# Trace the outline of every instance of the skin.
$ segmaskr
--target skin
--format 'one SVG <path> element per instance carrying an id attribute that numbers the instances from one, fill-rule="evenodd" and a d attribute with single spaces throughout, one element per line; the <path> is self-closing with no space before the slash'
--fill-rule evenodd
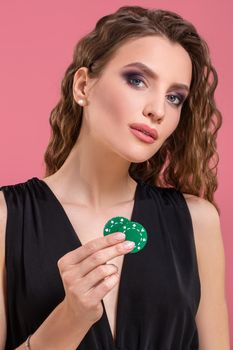
<path id="1" fill-rule="evenodd" d="M 96 209 L 104 208 L 128 199 L 132 196 L 136 185 L 135 181 L 129 177 L 128 170 L 131 162 L 143 162 L 156 153 L 163 143 L 176 128 L 180 118 L 181 106 L 177 107 L 178 99 L 174 94 L 182 93 L 187 97 L 187 91 L 179 89 L 169 89 L 172 83 L 177 82 L 190 85 L 191 80 L 192 64 L 188 54 L 180 45 L 171 43 L 160 37 L 144 37 L 125 43 L 107 65 L 100 79 L 89 79 L 87 67 L 79 68 L 74 77 L 73 92 L 76 102 L 82 97 L 87 101 L 87 105 L 83 107 L 83 122 L 77 142 L 69 156 L 63 165 L 53 177 L 53 181 L 56 185 L 60 198 L 66 197 L 67 201 L 74 202 L 77 197 L 81 203 Z M 148 66 L 159 75 L 159 79 L 155 80 L 144 76 L 144 82 L 132 80 L 130 86 L 122 75 L 123 66 L 136 61 L 140 61 Z M 130 131 L 129 124 L 134 122 L 143 123 L 157 129 L 159 137 L 155 143 L 147 144 L 137 139 Z"/>
<path id="2" fill-rule="evenodd" d="M 141 162 L 145 161 L 158 151 L 164 142 L 175 130 L 179 122 L 182 105 L 176 106 L 178 93 L 187 97 L 188 92 L 184 89 L 170 88 L 175 83 L 181 83 L 190 86 L 192 70 L 192 63 L 188 54 L 178 43 L 171 43 L 165 38 L 153 36 L 130 40 L 119 48 L 114 56 L 106 66 L 100 79 L 89 79 L 87 67 L 80 67 L 74 76 L 73 89 L 73 95 L 76 102 L 80 99 L 84 98 L 88 102 L 83 108 L 83 120 L 80 135 L 68 158 L 58 172 L 44 179 L 61 201 L 86 206 L 88 210 L 92 210 L 100 212 L 126 201 L 132 200 L 136 185 L 135 181 L 129 176 L 128 171 L 131 162 Z M 227 307 L 225 293 L 225 258 L 219 216 L 214 206 L 206 200 L 189 194 L 184 194 L 192 219 L 195 242 L 201 286 L 201 299 L 196 318 L 199 337 L 199 350 L 230 350 Z M 144 63 L 159 76 L 155 80 L 145 75 L 130 78 L 139 78 L 144 81 L 134 80 L 134 85 L 128 84 L 123 74 L 123 66 L 136 61 Z M 154 144 L 147 144 L 137 139 L 129 130 L 129 124 L 134 122 L 143 123 L 157 129 L 159 137 Z M 0 191 L 0 224 L 5 228 L 6 220 L 6 204 Z M 0 294 L 0 316 L 5 314 L 3 299 Z M 0 266 L 4 266 L 4 256 L 0 256 Z M 4 246 L 4 236 L 0 234 L 0 243 Z M 6 329 L 6 323 L 2 332 L 5 339 Z M 136 71 L 141 74 L 139 70 L 130 68 L 126 71 Z M 42 339 L 41 335 L 34 339 Z"/>

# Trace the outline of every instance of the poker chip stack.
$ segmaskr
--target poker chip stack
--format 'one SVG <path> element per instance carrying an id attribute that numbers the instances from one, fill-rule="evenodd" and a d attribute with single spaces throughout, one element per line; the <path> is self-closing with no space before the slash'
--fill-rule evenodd
<path id="1" fill-rule="evenodd" d="M 125 233 L 126 237 L 125 241 L 126 240 L 133 241 L 135 244 L 135 248 L 128 253 L 137 253 L 142 250 L 145 246 L 147 242 L 147 232 L 145 228 L 140 223 L 131 221 L 124 217 L 120 216 L 116 216 L 107 221 L 107 222 L 104 227 L 104 236 L 111 234 L 115 232 L 121 232 Z"/>

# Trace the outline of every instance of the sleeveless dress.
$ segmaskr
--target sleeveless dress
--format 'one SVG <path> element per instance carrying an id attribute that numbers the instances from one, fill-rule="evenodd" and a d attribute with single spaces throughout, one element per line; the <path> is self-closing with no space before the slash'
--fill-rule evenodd
<path id="1" fill-rule="evenodd" d="M 146 246 L 136 254 L 127 253 L 124 257 L 119 288 L 116 324 L 116 340 L 113 339 L 106 311 L 103 304 L 104 312 L 101 318 L 90 328 L 77 348 L 79 350 L 185 350 L 198 349 L 199 345 L 197 328 L 195 318 L 200 299 L 200 283 L 191 216 L 183 194 L 174 188 L 161 188 L 136 179 L 137 184 L 134 196 L 134 204 L 131 219 L 140 223 L 147 229 L 148 239 Z M 68 252 L 82 245 L 63 207 L 48 185 L 41 179 L 34 177 L 25 182 L 0 187 L 4 194 L 7 206 L 6 245 L 7 293 L 7 338 L 5 350 L 11 350 L 23 343 L 29 334 L 33 334 L 58 304 L 64 299 L 65 293 L 57 265 L 57 260 Z"/>

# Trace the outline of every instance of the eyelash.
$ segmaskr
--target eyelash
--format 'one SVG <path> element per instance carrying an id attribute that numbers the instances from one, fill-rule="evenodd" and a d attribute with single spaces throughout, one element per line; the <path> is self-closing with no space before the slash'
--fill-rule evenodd
<path id="1" fill-rule="evenodd" d="M 139 86 L 131 83 L 130 82 L 130 81 L 135 80 L 137 80 L 143 82 L 145 84 L 144 80 L 138 77 L 142 77 L 141 76 L 137 74 L 139 73 L 129 73 L 125 75 L 125 76 L 127 83 L 131 86 Z M 183 102 L 185 98 L 186 97 L 180 94 L 176 95 L 169 95 L 171 96 L 175 96 L 179 101 L 179 103 L 172 103 L 176 106 L 179 107 Z"/>

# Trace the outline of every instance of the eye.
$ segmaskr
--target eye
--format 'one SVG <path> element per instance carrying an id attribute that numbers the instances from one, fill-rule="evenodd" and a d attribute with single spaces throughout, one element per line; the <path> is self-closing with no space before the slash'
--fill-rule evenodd
<path id="1" fill-rule="evenodd" d="M 127 83 L 131 86 L 138 88 L 138 87 L 142 87 L 142 84 L 146 85 L 145 81 L 142 79 L 140 78 L 144 77 L 137 72 L 126 72 L 128 73 L 124 73 L 123 76 Z M 184 102 L 185 98 L 185 96 L 181 94 L 176 94 L 178 95 L 170 95 L 167 97 L 172 98 L 171 103 L 178 107 L 179 106 Z"/>
<path id="2" fill-rule="evenodd" d="M 140 83 L 144 84 L 145 86 L 145 83 L 143 79 L 141 79 L 141 76 L 139 74 L 135 73 L 127 73 L 129 74 L 125 74 L 125 78 L 128 84 L 132 86 L 141 87 Z"/>
<path id="3" fill-rule="evenodd" d="M 177 106 L 181 105 L 184 100 L 185 97 L 184 96 L 179 94 L 180 95 L 170 95 L 167 97 L 171 97 L 173 98 L 171 102 Z M 174 102 L 175 101 L 177 102 Z"/>

